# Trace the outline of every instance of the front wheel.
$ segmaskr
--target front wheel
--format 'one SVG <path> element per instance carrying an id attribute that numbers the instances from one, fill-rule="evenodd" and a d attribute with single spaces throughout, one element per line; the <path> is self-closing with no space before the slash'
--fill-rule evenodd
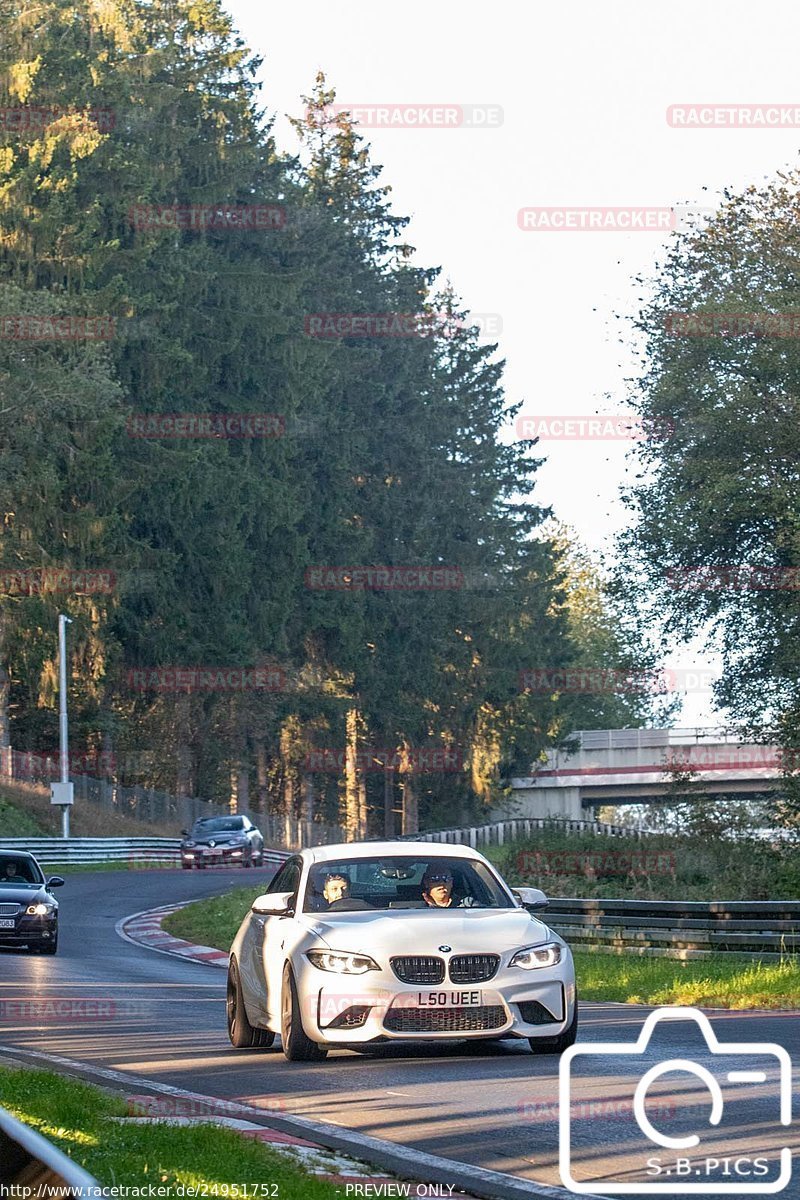
<path id="1" fill-rule="evenodd" d="M 324 1060 L 328 1053 L 327 1048 L 309 1039 L 302 1026 L 299 1000 L 293 972 L 287 962 L 284 970 L 281 1003 L 281 1037 L 284 1054 L 289 1061 L 311 1062 Z"/>
<path id="2" fill-rule="evenodd" d="M 231 959 L 228 972 L 226 1007 L 228 1034 L 232 1045 L 237 1048 L 269 1048 L 274 1041 L 275 1034 L 267 1030 L 253 1028 L 250 1024 L 246 1013 L 239 973 L 235 961 Z"/>
<path id="3" fill-rule="evenodd" d="M 573 1019 L 567 1029 L 561 1034 L 554 1038 L 529 1038 L 529 1045 L 534 1054 L 560 1054 L 575 1043 L 578 1029 L 578 1005 L 576 993 Z"/>
<path id="4" fill-rule="evenodd" d="M 51 942 L 41 942 L 36 951 L 40 954 L 49 955 L 54 955 L 57 953 L 58 943 L 58 936 L 56 935 Z"/>

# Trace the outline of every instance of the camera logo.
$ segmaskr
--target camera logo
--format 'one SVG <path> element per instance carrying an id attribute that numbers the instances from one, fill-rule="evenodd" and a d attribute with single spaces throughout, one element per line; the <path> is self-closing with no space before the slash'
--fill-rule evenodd
<path id="1" fill-rule="evenodd" d="M 561 1055 L 559 1078 L 559 1164 L 562 1183 L 578 1195 L 596 1195 L 599 1187 L 605 1195 L 774 1194 L 786 1188 L 792 1173 L 791 1148 L 776 1144 L 785 1139 L 772 1136 L 766 1149 L 754 1148 L 752 1136 L 743 1138 L 743 1123 L 756 1134 L 762 1130 L 776 1131 L 791 1124 L 791 1060 L 785 1048 L 773 1043 L 719 1042 L 706 1015 L 694 1008 L 663 1007 L 648 1015 L 636 1043 L 577 1043 Z M 581 1088 L 607 1093 L 611 1085 L 618 1098 L 630 1094 L 632 1119 L 629 1137 L 624 1138 L 624 1163 L 604 1153 L 592 1161 L 574 1115 L 581 1112 Z M 694 1054 L 657 1060 L 650 1042 L 659 1023 L 682 1022 L 681 1043 L 691 1040 Z M 677 1099 L 671 1119 L 659 1121 L 666 1085 Z M 674 1027 L 660 1030 L 673 1048 L 676 1040 Z M 693 1100 L 697 1091 L 704 1101 L 701 1110 Z M 699 1031 L 706 1045 L 694 1048 Z M 648 1099 L 661 1102 L 648 1113 Z M 660 1085 L 648 1098 L 650 1088 Z"/>

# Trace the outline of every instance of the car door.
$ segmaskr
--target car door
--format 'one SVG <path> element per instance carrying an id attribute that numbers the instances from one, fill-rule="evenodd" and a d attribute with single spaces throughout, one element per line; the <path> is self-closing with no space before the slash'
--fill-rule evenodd
<path id="1" fill-rule="evenodd" d="M 284 964 L 287 956 L 285 947 L 291 944 L 295 920 L 293 910 L 291 915 L 270 917 L 266 919 L 262 949 L 267 997 L 267 1006 L 270 1022 L 275 1022 L 274 1027 L 278 1028 L 280 1020 L 281 993 Z M 292 906 L 292 910 L 296 907 L 303 867 L 302 859 L 298 856 L 289 860 L 279 873 L 281 886 L 270 887 L 276 892 L 291 892 L 294 898 Z"/>
<path id="2" fill-rule="evenodd" d="M 252 990 L 250 994 L 260 998 L 263 1012 L 263 1017 L 271 1027 L 277 1028 L 280 1020 L 280 993 L 284 961 L 283 946 L 286 939 L 287 922 L 292 918 L 251 913 L 249 935 L 247 940 L 248 954 L 247 975 Z M 267 889 L 267 893 L 292 892 L 296 897 L 302 872 L 302 860 L 298 857 L 292 857 L 281 867 Z"/>

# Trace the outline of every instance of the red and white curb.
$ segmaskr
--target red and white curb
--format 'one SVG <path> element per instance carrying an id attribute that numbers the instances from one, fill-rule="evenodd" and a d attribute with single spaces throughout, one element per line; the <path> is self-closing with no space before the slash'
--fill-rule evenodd
<path id="1" fill-rule="evenodd" d="M 188 901 L 182 903 L 163 906 L 131 915 L 118 922 L 115 928 L 118 935 L 130 943 L 186 960 L 199 962 L 208 965 L 227 969 L 229 957 L 227 953 L 211 947 L 194 944 L 171 935 L 162 929 L 162 922 L 170 914 L 187 906 Z"/>

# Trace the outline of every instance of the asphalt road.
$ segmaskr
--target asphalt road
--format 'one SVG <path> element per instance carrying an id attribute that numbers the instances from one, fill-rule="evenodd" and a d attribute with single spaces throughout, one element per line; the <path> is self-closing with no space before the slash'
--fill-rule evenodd
<path id="1" fill-rule="evenodd" d="M 279 1050 L 234 1052 L 226 1039 L 224 1005 L 225 972 L 129 945 L 114 932 L 119 918 L 159 905 L 213 894 L 269 877 L 269 872 L 156 870 L 72 875 L 61 892 L 61 943 L 55 959 L 0 950 L 0 1044 L 58 1055 L 227 1100 L 237 1100 L 264 1110 L 311 1117 L 434 1154 L 558 1186 L 558 1062 L 554 1056 L 533 1056 L 524 1042 L 406 1046 L 382 1045 L 366 1051 L 334 1051 L 321 1065 L 288 1064 Z M 600 1195 L 615 1194 L 610 1180 L 627 1182 L 638 1196 L 642 1180 L 661 1183 L 664 1195 L 679 1195 L 688 1181 L 697 1195 L 719 1195 L 718 1183 L 728 1184 L 728 1194 L 744 1195 L 740 1182 L 767 1182 L 776 1175 L 775 1161 L 781 1146 L 798 1147 L 796 1131 L 778 1125 L 779 1063 L 768 1056 L 712 1057 L 691 1023 L 661 1024 L 644 1055 L 589 1055 L 575 1059 L 571 1106 L 574 1176 Z M 684 1072 L 657 1079 L 649 1090 L 646 1112 L 661 1133 L 676 1138 L 697 1132 L 702 1144 L 691 1150 L 662 1149 L 643 1138 L 633 1118 L 632 1095 L 643 1072 L 661 1061 L 680 1057 L 713 1069 L 727 1101 L 717 1129 L 709 1127 L 709 1095 L 704 1082 Z M 709 1013 L 720 1042 L 767 1042 L 780 1044 L 797 1060 L 800 1053 L 800 1013 Z M 600 1042 L 635 1042 L 649 1008 L 594 1003 L 581 1006 L 580 1042 L 590 1051 Z M 761 1071 L 764 1078 L 727 1081 L 725 1074 L 731 1069 Z M 799 1176 L 780 1195 L 800 1200 Z M 718 1159 L 718 1167 L 706 1167 L 706 1154 Z M 53 1002 L 43 1017 L 41 1001 Z"/>

